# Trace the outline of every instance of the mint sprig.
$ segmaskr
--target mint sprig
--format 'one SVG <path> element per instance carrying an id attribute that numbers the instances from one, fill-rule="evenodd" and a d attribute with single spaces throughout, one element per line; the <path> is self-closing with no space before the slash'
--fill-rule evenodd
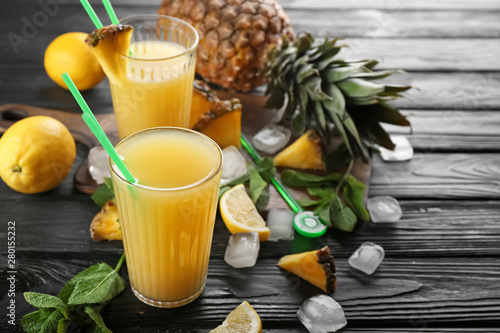
<path id="1" fill-rule="evenodd" d="M 113 200 L 114 198 L 114 191 L 111 178 L 109 178 L 105 177 L 104 180 L 104 184 L 103 184 L 97 188 L 94 192 L 91 197 L 95 203 L 101 207 L 103 207 L 109 200 Z"/>
<path id="2" fill-rule="evenodd" d="M 90 332 L 110 333 L 111 331 L 106 327 L 99 311 L 105 303 L 118 295 L 124 288 L 124 282 L 118 273 L 125 258 L 124 253 L 114 269 L 104 263 L 99 263 L 88 268 L 74 276 L 61 290 L 58 296 L 32 292 L 25 292 L 24 297 L 28 303 L 40 309 L 39 310 L 26 315 L 21 319 L 21 326 L 26 333 L 65 333 L 68 326 L 72 324 L 85 328 Z"/>
<path id="3" fill-rule="evenodd" d="M 247 164 L 247 168 L 248 172 L 242 176 L 220 187 L 219 198 L 228 190 L 233 186 L 240 184 L 249 184 L 250 196 L 258 211 L 263 211 L 266 207 L 269 201 L 270 195 L 269 185 L 272 178 L 277 171 L 272 158 L 267 157 L 262 159 L 254 166 L 251 164 Z"/>
<path id="4" fill-rule="evenodd" d="M 285 185 L 293 187 L 302 187 L 307 189 L 308 194 L 319 199 L 315 199 L 305 198 L 298 201 L 304 207 L 310 208 L 318 216 L 330 227 L 335 227 L 341 230 L 351 232 L 354 228 L 357 222 L 357 217 L 364 220 L 368 220 L 370 216 L 364 205 L 364 197 L 366 190 L 366 185 L 357 179 L 349 173 L 343 174 L 337 173 L 333 173 L 323 177 L 288 169 L 281 172 L 281 180 Z"/>

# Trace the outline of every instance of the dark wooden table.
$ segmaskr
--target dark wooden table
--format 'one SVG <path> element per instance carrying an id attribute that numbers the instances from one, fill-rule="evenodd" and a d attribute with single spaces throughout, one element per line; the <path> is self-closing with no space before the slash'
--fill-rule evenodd
<path id="1" fill-rule="evenodd" d="M 308 31 L 319 37 L 330 35 L 344 37 L 351 47 L 343 53 L 356 58 L 375 58 L 381 60 L 380 68 L 402 68 L 409 74 L 391 77 L 392 82 L 408 83 L 417 87 L 396 103 L 411 120 L 414 132 L 408 136 L 416 151 L 412 161 L 399 163 L 386 163 L 374 157 L 369 196 L 390 195 L 399 199 L 405 214 L 399 223 L 362 222 L 352 234 L 332 231 L 319 240 L 303 245 L 306 250 L 327 243 L 334 252 L 338 268 L 338 290 L 333 296 L 344 308 L 349 323 L 343 332 L 500 332 L 500 100 L 500 0 L 453 0 L 429 1 L 407 0 L 352 0 L 348 1 L 282 0 L 296 31 Z M 71 176 L 51 192 L 35 195 L 24 195 L 13 191 L 0 181 L 0 332 L 19 332 L 21 316 L 34 310 L 21 297 L 24 290 L 55 294 L 76 273 L 91 265 L 103 261 L 114 266 L 122 252 L 121 242 L 93 242 L 89 234 L 89 224 L 98 208 L 87 195 L 74 191 Z M 168 310 L 148 307 L 136 299 L 129 288 L 104 308 L 103 315 L 108 326 L 115 332 L 207 332 L 218 325 L 228 313 L 244 300 L 249 301 L 260 315 L 266 332 L 307 332 L 295 315 L 304 300 L 318 293 L 318 289 L 280 270 L 275 264 L 281 256 L 297 249 L 298 243 L 262 243 L 258 264 L 250 269 L 236 270 L 226 264 L 223 257 L 229 234 L 222 221 L 217 220 L 206 289 L 198 300 L 183 308 Z M 0 8 L 0 103 L 21 103 L 73 112 L 79 112 L 71 95 L 57 86 L 46 76 L 43 66 L 44 49 L 56 36 L 69 31 L 92 31 L 92 25 L 77 0 L 1 0 Z M 374 276 L 365 276 L 348 267 L 347 258 L 363 241 L 372 241 L 384 247 L 387 256 Z M 7 226 L 9 221 L 16 221 L 16 326 L 9 325 L 4 314 L 8 303 Z M 115 0 L 115 8 L 119 17 L 157 11 L 160 0 Z M 107 81 L 83 95 L 96 113 L 112 113 L 111 99 Z M 51 17 L 44 21 L 40 3 L 57 3 Z M 100 17 L 107 17 L 100 1 L 94 0 L 93 5 Z M 88 152 L 80 145 L 74 170 Z M 14 33 L 23 38 L 16 47 L 8 40 Z M 38 19 L 36 30 L 26 30 L 25 24 Z M 390 127 L 392 133 L 410 133 L 405 129 Z"/>

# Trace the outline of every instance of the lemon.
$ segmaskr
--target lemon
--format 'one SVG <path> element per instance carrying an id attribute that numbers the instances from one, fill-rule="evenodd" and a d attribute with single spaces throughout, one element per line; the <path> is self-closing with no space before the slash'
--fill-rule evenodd
<path id="1" fill-rule="evenodd" d="M 19 121 L 9 128 L 0 139 L 0 176 L 7 185 L 17 191 L 24 193 L 37 193 L 50 190 L 62 182 L 69 173 L 74 161 L 76 153 L 75 143 L 68 129 L 60 122 L 53 118 L 45 116 L 33 116 Z"/>
<path id="2" fill-rule="evenodd" d="M 230 189 L 221 196 L 220 203 L 220 212 L 226 226 L 231 233 L 248 232 L 258 232 L 260 241 L 264 241 L 268 239 L 270 235 L 270 231 L 262 217 L 261 217 L 252 201 L 246 192 L 243 184 L 239 184 Z"/>
<path id="3" fill-rule="evenodd" d="M 68 89 L 61 76 L 63 73 L 68 72 L 74 83 L 80 91 L 86 90 L 95 86 L 104 79 L 105 75 L 99 63 L 90 48 L 86 45 L 85 40 L 88 34 L 81 32 L 66 33 L 58 37 L 51 42 L 45 51 L 44 62 L 45 69 L 49 77 L 56 83 L 63 88 Z"/>
<path id="4" fill-rule="evenodd" d="M 260 317 L 257 313 L 251 306 L 248 302 L 245 301 L 241 304 L 227 316 L 223 324 L 214 329 L 209 333 L 258 333 L 262 332 L 262 325 Z"/>

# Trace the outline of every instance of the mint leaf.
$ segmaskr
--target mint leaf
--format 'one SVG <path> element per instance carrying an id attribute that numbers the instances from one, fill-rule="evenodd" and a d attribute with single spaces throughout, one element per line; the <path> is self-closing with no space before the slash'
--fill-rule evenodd
<path id="1" fill-rule="evenodd" d="M 59 323 L 60 320 L 64 318 L 63 314 L 58 310 L 55 310 L 47 317 L 42 326 L 40 330 L 40 333 L 52 333 L 57 332 Z"/>
<path id="2" fill-rule="evenodd" d="M 114 190 L 113 186 L 112 179 L 108 177 L 105 177 L 104 179 L 104 183 L 107 187 L 108 189 L 113 195 L 114 197 Z"/>
<path id="3" fill-rule="evenodd" d="M 353 211 L 347 206 L 337 197 L 337 199 L 331 201 L 330 218 L 331 218 L 332 226 L 344 231 L 352 232 L 357 221 L 357 218 Z"/>
<path id="4" fill-rule="evenodd" d="M 270 194 L 269 184 L 263 190 L 260 195 L 255 204 L 256 207 L 258 211 L 264 211 L 267 206 L 269 202 Z"/>
<path id="5" fill-rule="evenodd" d="M 329 175 L 324 177 L 306 173 L 299 172 L 294 170 L 286 169 L 281 174 L 281 179 L 284 184 L 288 186 L 297 187 L 311 187 L 325 185 L 331 185 L 332 182 L 336 182 L 340 180 L 343 176 L 338 173 L 333 173 Z"/>
<path id="6" fill-rule="evenodd" d="M 101 207 L 103 207 L 108 201 L 113 199 L 114 197 L 114 192 L 110 191 L 110 190 L 107 184 L 105 183 L 98 187 L 92 195 L 91 197 L 94 202 Z"/>
<path id="7" fill-rule="evenodd" d="M 100 313 L 96 308 L 89 306 L 85 306 L 85 311 L 94 322 L 97 328 L 99 328 L 101 332 L 106 333 L 112 333 L 112 331 L 107 328 L 102 317 Z"/>
<path id="8" fill-rule="evenodd" d="M 94 265 L 75 275 L 61 290 L 58 297 L 39 293 L 29 292 L 24 293 L 27 302 L 32 305 L 39 307 L 41 309 L 24 316 L 21 321 L 21 325 L 24 330 L 29 333 L 66 333 L 72 324 L 81 332 L 82 327 L 87 326 L 91 322 L 92 327 L 87 327 L 86 332 L 105 333 L 112 332 L 105 327 L 104 322 L 98 310 L 89 306 L 90 304 L 101 303 L 109 300 L 114 297 L 124 289 L 124 283 L 118 273 L 125 259 L 124 253 L 113 270 L 108 264 L 101 263 Z M 85 307 L 85 313 L 79 310 Z"/>
<path id="9" fill-rule="evenodd" d="M 370 216 L 364 205 L 364 197 L 366 189 L 366 185 L 351 175 L 347 175 L 343 190 L 344 198 L 346 202 L 359 217 L 364 220 L 369 220 Z"/>
<path id="10" fill-rule="evenodd" d="M 76 276 L 79 276 L 68 300 L 68 304 L 72 305 L 83 304 L 103 303 L 113 298 L 121 292 L 124 288 L 124 282 L 117 272 L 105 263 L 100 263 L 90 267 Z"/>
<path id="11" fill-rule="evenodd" d="M 88 268 L 79 273 L 72 278 L 61 290 L 58 297 L 66 303 L 70 305 L 69 300 L 77 284 L 81 281 L 87 279 L 98 279 L 99 277 L 106 276 L 113 269 L 105 263 L 99 263 Z"/>
<path id="12" fill-rule="evenodd" d="M 317 216 L 324 222 L 327 227 L 331 227 L 332 223 L 330 213 L 330 203 L 328 202 L 324 202 L 324 203 L 320 205 L 315 209 L 314 209 L 313 213 Z"/>
<path id="13" fill-rule="evenodd" d="M 272 177 L 274 176 L 276 172 L 276 168 L 274 164 L 274 160 L 273 159 L 269 157 L 264 157 L 266 158 L 263 158 L 257 163 L 256 168 L 259 173 L 264 180 L 268 183 L 270 182 Z"/>
<path id="14" fill-rule="evenodd" d="M 250 178 L 249 185 L 250 194 L 253 201 L 259 211 L 264 210 L 268 203 L 269 199 L 269 186 L 266 181 L 262 178 L 260 174 L 255 167 L 249 165 Z"/>
<path id="15" fill-rule="evenodd" d="M 307 198 L 302 198 L 298 200 L 298 203 L 303 207 L 307 207 L 319 205 L 325 202 L 325 200 L 323 199 L 318 200 L 314 200 Z"/>
<path id="16" fill-rule="evenodd" d="M 308 187 L 307 190 L 308 194 L 314 196 L 318 196 L 324 199 L 328 200 L 332 200 L 332 198 L 336 198 L 337 196 L 334 189 L 330 187 Z"/>
<path id="17" fill-rule="evenodd" d="M 85 333 L 104 333 L 107 331 L 103 331 L 99 326 L 97 326 L 93 321 L 87 329 L 86 329 Z"/>
<path id="18" fill-rule="evenodd" d="M 256 203 L 258 199 L 261 195 L 264 189 L 267 185 L 266 181 L 262 178 L 257 170 L 252 166 L 249 167 L 250 171 L 250 179 L 249 186 L 251 197 L 253 202 Z"/>
<path id="19" fill-rule="evenodd" d="M 218 198 L 220 201 L 220 199 L 225 192 L 227 191 L 232 187 L 228 186 L 221 186 L 219 190 L 219 194 Z"/>
<path id="20" fill-rule="evenodd" d="M 66 333 L 67 331 L 66 326 L 67 328 L 67 324 L 71 321 L 69 319 L 63 318 L 59 320 L 57 328 L 57 333 Z"/>
<path id="21" fill-rule="evenodd" d="M 248 172 L 243 175 L 233 180 L 226 184 L 225 185 L 225 186 L 229 186 L 231 187 L 240 184 L 248 182 L 250 178 L 250 174 Z"/>
<path id="22" fill-rule="evenodd" d="M 26 292 L 22 295 L 24 295 L 25 299 L 29 304 L 34 306 L 40 309 L 47 309 L 51 308 L 58 310 L 63 314 L 65 318 L 69 317 L 67 305 L 63 301 L 57 297 L 51 295 L 33 292 Z"/>
<path id="23" fill-rule="evenodd" d="M 56 310 L 50 309 L 43 309 L 28 314 L 24 316 L 21 321 L 21 326 L 25 332 L 30 333 L 38 333 L 41 331 L 43 324 L 50 314 Z"/>

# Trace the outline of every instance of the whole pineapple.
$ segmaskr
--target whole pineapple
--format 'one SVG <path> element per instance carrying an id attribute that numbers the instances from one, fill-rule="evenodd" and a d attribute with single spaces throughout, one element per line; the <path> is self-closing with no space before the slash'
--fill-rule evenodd
<path id="1" fill-rule="evenodd" d="M 344 45 L 337 45 L 337 39 L 326 39 L 319 43 L 309 34 L 305 33 L 298 36 L 295 41 L 285 40 L 270 53 L 264 72 L 268 80 L 266 95 L 270 95 L 266 106 L 278 109 L 286 105 L 282 120 L 286 124 L 291 124 L 295 131 L 302 133 L 312 130 L 317 133 L 324 145 L 328 144 L 333 136 L 341 136 L 344 144 L 329 156 L 324 156 L 328 168 L 329 162 L 335 163 L 346 151 L 352 156 L 361 156 L 368 159 L 366 147 L 375 144 L 392 150 L 395 146 L 380 123 L 385 123 L 403 126 L 410 126 L 409 120 L 386 102 L 402 97 L 400 93 L 412 88 L 408 86 L 388 85 L 377 81 L 400 71 L 396 70 L 373 71 L 378 61 L 372 60 L 348 61 L 336 56 Z"/>
<path id="2" fill-rule="evenodd" d="M 269 51 L 282 42 L 283 36 L 293 40 L 294 34 L 288 18 L 280 4 L 274 0 L 163 0 L 159 10 L 159 14 L 177 17 L 193 25 L 201 36 L 198 48 L 196 71 L 206 80 L 217 84 L 228 89 L 246 92 L 265 83 L 266 79 L 261 74 Z"/>

